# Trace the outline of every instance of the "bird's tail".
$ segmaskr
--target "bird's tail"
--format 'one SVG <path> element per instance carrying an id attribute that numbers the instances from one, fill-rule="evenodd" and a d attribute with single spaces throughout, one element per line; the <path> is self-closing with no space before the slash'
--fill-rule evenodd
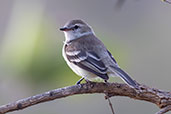
<path id="1" fill-rule="evenodd" d="M 125 72 L 120 68 L 116 66 L 117 67 L 113 67 L 116 74 L 120 77 L 121 77 L 121 79 L 127 83 L 129 85 L 134 88 L 137 88 L 138 86 L 134 80 Z"/>

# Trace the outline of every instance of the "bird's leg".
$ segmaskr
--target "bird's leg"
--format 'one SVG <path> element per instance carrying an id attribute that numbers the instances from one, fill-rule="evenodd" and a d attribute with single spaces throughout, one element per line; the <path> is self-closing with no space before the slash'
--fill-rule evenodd
<path id="1" fill-rule="evenodd" d="M 91 81 L 87 79 L 85 79 L 86 83 L 91 83 Z"/>
<path id="2" fill-rule="evenodd" d="M 83 76 L 79 81 L 77 81 L 76 85 L 79 85 L 84 78 Z"/>

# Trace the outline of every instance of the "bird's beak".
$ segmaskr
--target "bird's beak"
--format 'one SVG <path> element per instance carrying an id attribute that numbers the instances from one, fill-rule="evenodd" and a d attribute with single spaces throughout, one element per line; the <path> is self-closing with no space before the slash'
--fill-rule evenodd
<path id="1" fill-rule="evenodd" d="M 60 31 L 68 31 L 72 30 L 72 28 L 64 27 L 62 27 L 61 26 Z"/>

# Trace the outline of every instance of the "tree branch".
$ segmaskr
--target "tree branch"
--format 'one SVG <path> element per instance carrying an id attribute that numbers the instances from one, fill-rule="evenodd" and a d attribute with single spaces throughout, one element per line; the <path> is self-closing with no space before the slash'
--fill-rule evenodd
<path id="1" fill-rule="evenodd" d="M 169 105 L 163 108 L 158 112 L 155 114 L 163 114 L 171 110 L 171 105 Z"/>
<path id="2" fill-rule="evenodd" d="M 166 112 L 171 110 L 171 108 L 167 108 L 171 106 L 171 92 L 167 92 L 152 88 L 148 87 L 144 85 L 139 85 L 139 89 L 134 90 L 136 89 L 131 88 L 125 84 L 113 83 L 101 83 L 93 82 L 89 83 L 85 83 L 85 84 L 71 86 L 57 89 L 53 90 L 40 94 L 23 99 L 19 100 L 15 102 L 0 106 L 0 114 L 5 114 L 3 113 L 11 112 L 17 110 L 23 109 L 30 106 L 38 104 L 44 102 L 69 96 L 79 94 L 85 94 L 100 93 L 104 93 L 104 94 L 108 93 L 108 96 L 112 97 L 113 96 L 125 96 L 139 100 L 144 100 L 155 104 L 160 108 L 164 110 L 168 109 L 167 110 Z M 157 114 L 161 114 L 163 113 L 159 113 Z"/>

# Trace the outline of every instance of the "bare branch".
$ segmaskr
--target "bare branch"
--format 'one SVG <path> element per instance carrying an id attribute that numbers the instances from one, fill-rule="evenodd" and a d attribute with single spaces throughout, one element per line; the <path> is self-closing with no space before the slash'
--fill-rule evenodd
<path id="1" fill-rule="evenodd" d="M 169 105 L 163 108 L 158 112 L 155 114 L 163 114 L 169 111 L 171 111 L 171 105 Z"/>
<path id="2" fill-rule="evenodd" d="M 17 110 L 23 109 L 30 106 L 38 104 L 43 102 L 50 101 L 56 99 L 62 98 L 73 95 L 80 94 L 86 94 L 99 93 L 103 93 L 106 94 L 107 92 L 110 97 L 115 96 L 125 96 L 136 99 L 140 100 L 144 100 L 155 104 L 160 108 L 164 108 L 171 105 L 171 92 L 167 92 L 152 88 L 148 87 L 144 85 L 139 85 L 139 89 L 135 90 L 136 89 L 131 88 L 125 84 L 111 83 L 102 83 L 92 82 L 90 83 L 86 83 L 84 84 L 71 86 L 57 89 L 53 90 L 40 94 L 23 99 L 19 100 L 15 102 L 0 106 L 0 114 L 5 114 L 3 113 L 11 112 Z M 168 111 L 171 110 L 169 107 Z"/>

